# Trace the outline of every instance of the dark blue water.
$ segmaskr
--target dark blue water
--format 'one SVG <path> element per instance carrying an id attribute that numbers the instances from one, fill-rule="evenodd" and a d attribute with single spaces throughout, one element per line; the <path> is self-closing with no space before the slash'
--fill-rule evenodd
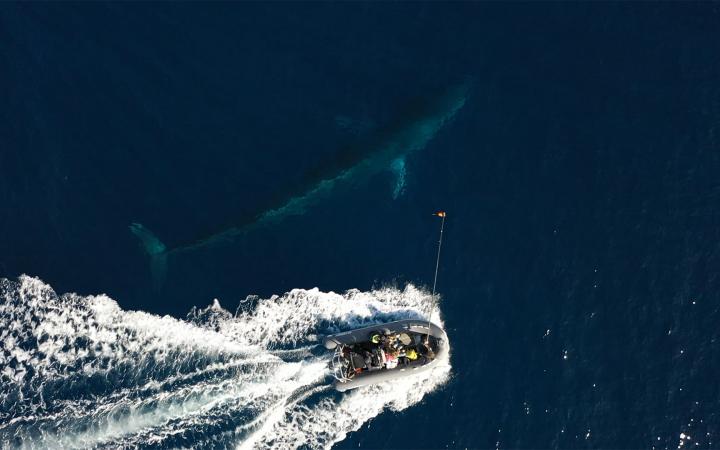
<path id="1" fill-rule="evenodd" d="M 720 8 L 713 4 L 338 4 L 306 4 L 87 4 L 5 4 L 0 9 L 0 276 L 14 279 L 23 272 L 41 278 L 58 292 L 107 293 L 123 307 L 179 317 L 216 297 L 232 304 L 252 293 L 267 297 L 299 287 L 341 291 L 404 283 L 431 284 L 439 222 L 429 214 L 441 208 L 449 211 L 439 281 L 444 319 L 453 344 L 453 379 L 418 405 L 397 413 L 383 413 L 336 447 L 446 448 L 624 448 L 717 447 L 720 358 L 720 141 Z M 473 80 L 472 93 L 464 107 L 425 148 L 408 158 L 405 193 L 394 200 L 391 175 L 379 173 L 295 216 L 226 244 L 173 259 L 163 289 L 155 293 L 145 254 L 127 225 L 139 220 L 172 246 L 245 220 L 300 186 L 306 174 L 343 158 L 343 150 L 379 125 L 402 119 L 409 106 L 469 77 Z M 354 118 L 349 131 L 338 117 Z"/>

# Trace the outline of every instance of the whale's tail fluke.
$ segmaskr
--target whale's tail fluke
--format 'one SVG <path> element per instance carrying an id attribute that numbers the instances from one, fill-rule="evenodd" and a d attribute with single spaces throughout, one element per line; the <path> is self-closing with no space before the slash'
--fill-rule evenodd
<path id="1" fill-rule="evenodd" d="M 139 223 L 131 223 L 130 228 L 131 232 L 140 239 L 143 245 L 144 249 L 150 257 L 150 264 L 153 283 L 155 290 L 158 292 L 164 283 L 167 269 L 167 258 L 168 254 L 165 244 L 160 241 L 152 232 Z"/>

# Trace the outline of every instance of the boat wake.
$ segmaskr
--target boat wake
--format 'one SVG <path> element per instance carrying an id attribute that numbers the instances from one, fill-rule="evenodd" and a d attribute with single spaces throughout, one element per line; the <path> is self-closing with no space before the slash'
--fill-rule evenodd
<path id="1" fill-rule="evenodd" d="M 157 448 L 179 447 L 248 448 L 328 448 L 386 409 L 401 410 L 419 402 L 427 394 L 448 379 L 450 366 L 438 367 L 433 371 L 340 394 L 330 388 L 329 356 L 321 345 L 322 336 L 382 322 L 411 318 L 430 319 L 442 326 L 439 308 L 428 293 L 409 285 L 401 290 L 389 287 L 368 292 L 353 290 L 342 295 L 301 289 L 267 299 L 247 298 L 232 315 L 216 301 L 208 308 L 191 310 L 186 321 L 137 311 L 124 311 L 108 296 L 59 295 L 39 279 L 23 276 L 16 281 L 0 279 L 0 443 L 11 448 L 105 448 L 128 447 Z"/>

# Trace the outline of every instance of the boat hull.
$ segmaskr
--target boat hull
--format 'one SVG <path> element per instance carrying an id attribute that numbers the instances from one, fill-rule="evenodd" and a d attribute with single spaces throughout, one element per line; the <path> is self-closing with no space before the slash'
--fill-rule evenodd
<path id="1" fill-rule="evenodd" d="M 438 344 L 435 353 L 435 358 L 423 365 L 404 368 L 399 367 L 391 370 L 380 370 L 361 373 L 349 380 L 345 381 L 335 380 L 334 388 L 341 392 L 360 387 L 403 378 L 428 371 L 441 364 L 446 364 L 449 357 L 449 342 L 445 331 L 435 324 L 415 319 L 408 319 L 399 321 L 375 325 L 328 336 L 324 340 L 325 347 L 332 351 L 338 346 L 351 346 L 368 341 L 370 336 L 375 333 L 390 334 L 408 333 L 413 336 L 430 335 L 437 339 Z"/>

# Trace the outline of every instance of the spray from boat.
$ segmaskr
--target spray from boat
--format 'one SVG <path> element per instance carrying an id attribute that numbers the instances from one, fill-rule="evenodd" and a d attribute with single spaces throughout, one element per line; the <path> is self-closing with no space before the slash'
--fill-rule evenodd
<path id="1" fill-rule="evenodd" d="M 426 318 L 442 327 L 440 305 L 427 292 L 409 285 L 402 289 L 388 287 L 366 292 L 355 290 L 340 294 L 298 289 L 279 296 L 242 302 L 234 314 L 215 301 L 210 307 L 191 311 L 186 320 L 122 309 L 108 296 L 57 295 L 50 286 L 37 279 L 24 276 L 16 281 L 0 280 L 0 442 L 12 448 L 204 448 L 211 447 L 328 449 L 386 410 L 400 411 L 416 404 L 448 379 L 450 366 L 438 366 L 413 377 L 365 386 L 340 395 L 329 387 L 328 355 L 318 350 L 323 336 L 400 320 L 426 323 Z"/>

